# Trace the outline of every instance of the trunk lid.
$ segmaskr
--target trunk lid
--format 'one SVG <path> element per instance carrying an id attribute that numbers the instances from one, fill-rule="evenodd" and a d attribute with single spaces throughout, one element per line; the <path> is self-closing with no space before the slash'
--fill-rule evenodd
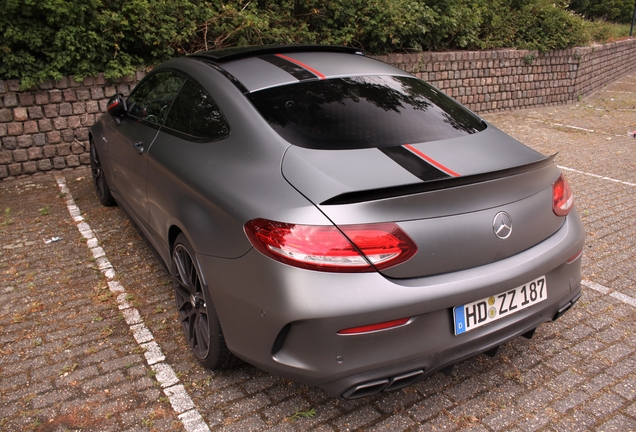
<path id="1" fill-rule="evenodd" d="M 386 277 L 405 278 L 420 277 L 460 270 L 490 263 L 516 254 L 537 244 L 557 231 L 564 221 L 552 212 L 552 183 L 559 177 L 559 171 L 552 159 L 535 152 L 489 124 L 482 132 L 459 138 L 406 146 L 349 150 L 317 150 L 291 146 L 286 153 L 282 165 L 283 174 L 290 184 L 310 200 L 336 225 L 384 222 L 396 222 L 417 244 L 418 252 L 406 262 L 382 271 Z M 508 214 L 512 221 L 512 232 L 504 240 L 496 235 L 495 217 L 501 212 Z"/>

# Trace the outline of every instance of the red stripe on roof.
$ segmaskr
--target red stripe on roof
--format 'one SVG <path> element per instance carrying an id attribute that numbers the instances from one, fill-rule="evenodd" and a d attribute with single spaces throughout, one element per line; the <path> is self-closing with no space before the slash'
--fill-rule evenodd
<path id="1" fill-rule="evenodd" d="M 303 63 L 297 60 L 287 56 L 280 54 L 274 54 L 278 57 L 286 60 L 296 64 L 301 67 L 311 72 L 316 75 L 319 79 L 323 80 L 326 79 L 326 76 L 318 71 Z"/>
<path id="2" fill-rule="evenodd" d="M 420 157 L 432 165 L 443 171 L 448 174 L 454 177 L 460 177 L 460 174 L 457 173 L 438 162 L 428 156 L 411 145 L 409 144 L 402 145 L 413 153 Z"/>

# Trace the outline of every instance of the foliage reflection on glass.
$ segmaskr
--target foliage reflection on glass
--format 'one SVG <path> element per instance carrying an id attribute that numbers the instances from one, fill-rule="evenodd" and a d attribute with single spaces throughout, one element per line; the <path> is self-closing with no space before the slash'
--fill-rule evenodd
<path id="1" fill-rule="evenodd" d="M 371 76 L 309 81 L 263 90 L 250 94 L 249 98 L 272 127 L 285 139 L 298 146 L 319 149 L 348 149 L 382 147 L 432 141 L 453 138 L 475 133 L 484 129 L 480 119 L 462 106 L 421 80 L 409 77 Z"/>

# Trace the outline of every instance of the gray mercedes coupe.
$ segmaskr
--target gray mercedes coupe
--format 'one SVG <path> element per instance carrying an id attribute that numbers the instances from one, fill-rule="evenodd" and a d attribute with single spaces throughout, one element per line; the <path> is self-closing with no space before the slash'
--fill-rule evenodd
<path id="1" fill-rule="evenodd" d="M 511 138 L 429 84 L 408 73 L 345 47 L 313 46 L 269 46 L 210 51 L 170 60 L 153 69 L 128 97 L 118 94 L 109 101 L 108 112 L 90 129 L 91 165 L 96 194 L 103 205 L 119 204 L 137 226 L 172 277 L 178 311 L 187 342 L 202 365 L 211 369 L 229 367 L 239 358 L 275 375 L 321 388 L 335 396 L 352 399 L 406 387 L 436 371 L 449 372 L 455 363 L 481 353 L 494 355 L 501 344 L 520 335 L 530 338 L 539 324 L 559 318 L 579 299 L 584 230 L 573 204 L 572 190 L 553 160 Z"/>

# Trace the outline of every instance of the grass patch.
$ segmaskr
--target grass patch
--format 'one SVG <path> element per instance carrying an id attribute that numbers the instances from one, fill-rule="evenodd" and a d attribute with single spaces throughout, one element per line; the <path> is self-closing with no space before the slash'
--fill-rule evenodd
<path id="1" fill-rule="evenodd" d="M 589 35 L 590 39 L 594 42 L 610 42 L 623 39 L 628 38 L 631 24 L 621 24 L 613 23 L 602 20 L 597 20 L 593 21 L 585 21 L 585 30 Z"/>
<path id="2" fill-rule="evenodd" d="M 104 302 L 111 298 L 113 295 L 113 293 L 111 291 L 107 291 L 97 297 L 100 302 Z"/>
<path id="3" fill-rule="evenodd" d="M 64 366 L 62 370 L 59 373 L 60 376 L 64 376 L 67 375 L 75 370 L 78 366 L 78 364 L 76 363 L 72 363 L 74 364 Z"/>
<path id="4" fill-rule="evenodd" d="M 10 225 L 12 222 L 12 212 L 11 208 L 7 207 L 4 211 L 3 220 L 1 224 L 0 222 L 0 225 L 5 226 Z"/>
<path id="5" fill-rule="evenodd" d="M 293 422 L 301 418 L 311 418 L 316 416 L 316 411 L 313 407 L 312 409 L 305 411 L 297 411 L 292 415 L 287 418 L 288 421 Z"/>

